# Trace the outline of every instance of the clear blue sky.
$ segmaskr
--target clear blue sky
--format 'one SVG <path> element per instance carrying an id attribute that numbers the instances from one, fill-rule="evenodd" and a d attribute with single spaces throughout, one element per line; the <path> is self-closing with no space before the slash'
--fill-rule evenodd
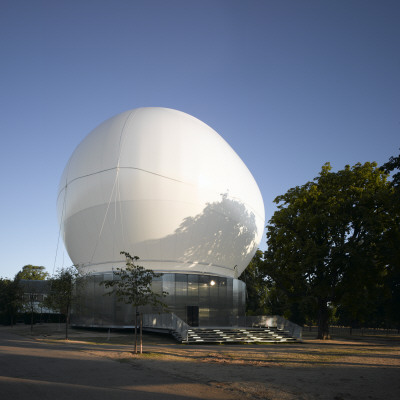
<path id="1" fill-rule="evenodd" d="M 1 134 L 0 159 L 1 194 L 0 199 L 0 276 L 12 277 L 26 264 L 43 265 L 51 273 L 54 267 L 69 266 L 70 261 L 61 243 L 56 257 L 58 227 L 55 204 L 59 179 L 70 155 L 85 135 L 105 119 L 125 110 L 142 106 L 160 106 L 174 108 L 196 116 L 220 133 L 245 162 L 257 181 L 264 199 L 267 222 L 274 212 L 273 199 L 290 188 L 313 179 L 325 162 L 331 162 L 334 170 L 359 162 L 376 161 L 381 164 L 400 151 L 400 2 L 396 0 L 274 0 L 212 1 L 170 0 L 58 0 L 0 0 L 0 130 Z M 264 237 L 260 248 L 266 248 Z"/>

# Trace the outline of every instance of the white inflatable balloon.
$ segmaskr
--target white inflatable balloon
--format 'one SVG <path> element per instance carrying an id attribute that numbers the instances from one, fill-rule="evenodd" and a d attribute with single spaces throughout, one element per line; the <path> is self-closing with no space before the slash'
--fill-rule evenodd
<path id="1" fill-rule="evenodd" d="M 84 267 L 87 272 L 103 272 L 125 265 L 125 258 L 119 254 L 121 250 L 140 257 L 139 264 L 160 272 L 209 274 L 236 277 L 245 269 L 256 251 L 262 237 L 265 218 L 263 200 L 255 180 L 245 165 L 224 139 L 211 128 L 196 118 L 179 111 L 163 108 L 140 108 L 124 112 L 109 119 L 97 127 L 81 142 L 72 155 L 61 178 L 58 196 L 58 214 L 66 248 L 73 263 Z"/>

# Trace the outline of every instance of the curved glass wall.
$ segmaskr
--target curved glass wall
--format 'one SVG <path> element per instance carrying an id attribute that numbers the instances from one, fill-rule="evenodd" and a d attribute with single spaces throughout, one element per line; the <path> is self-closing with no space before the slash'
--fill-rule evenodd
<path id="1" fill-rule="evenodd" d="M 154 279 L 152 285 L 153 291 L 160 294 L 164 291 L 169 293 L 163 300 L 168 305 L 168 310 L 163 312 L 172 312 L 191 326 L 229 326 L 234 325 L 239 316 L 243 316 L 245 312 L 245 282 L 232 278 L 208 275 L 182 274 L 169 273 Z M 84 278 L 81 285 L 77 289 L 78 294 L 71 321 L 75 326 L 109 327 L 128 327 L 134 325 L 134 311 L 132 305 L 117 301 L 114 295 L 106 295 L 110 290 L 100 285 L 100 281 L 113 279 L 113 272 L 94 274 Z M 142 313 L 150 313 L 161 311 L 147 306 L 142 308 Z"/>

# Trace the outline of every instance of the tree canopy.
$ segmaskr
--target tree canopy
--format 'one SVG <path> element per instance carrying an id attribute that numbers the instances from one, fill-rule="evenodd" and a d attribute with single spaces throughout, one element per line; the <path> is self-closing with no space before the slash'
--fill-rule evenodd
<path id="1" fill-rule="evenodd" d="M 36 266 L 32 265 L 28 264 L 30 265 L 25 265 L 22 269 L 22 270 L 17 273 L 16 278 L 22 280 L 44 280 L 48 278 L 49 274 L 45 271 L 45 267 L 41 266 Z"/>
<path id="2" fill-rule="evenodd" d="M 387 321 L 396 323 L 398 328 L 400 328 L 400 154 L 396 157 L 392 156 L 387 163 L 383 164 L 382 169 L 388 173 L 393 173 L 391 183 L 394 193 L 391 200 L 388 204 L 389 212 L 392 217 L 394 222 L 389 226 L 384 235 L 384 256 L 387 267 L 384 286 L 382 290 L 384 293 L 380 295 L 381 302 L 380 306 L 381 312 Z"/>
<path id="3" fill-rule="evenodd" d="M 392 172 L 396 170 L 398 171 L 392 175 L 392 182 L 395 187 L 399 188 L 400 186 L 400 155 L 398 156 L 390 156 L 389 161 L 382 165 L 381 169 L 388 173 Z"/>
<path id="4" fill-rule="evenodd" d="M 22 304 L 22 292 L 17 279 L 12 280 L 5 278 L 0 278 L 0 322 L 6 324 L 14 325 L 17 313 Z"/>
<path id="5" fill-rule="evenodd" d="M 385 255 L 385 233 L 395 225 L 395 218 L 387 211 L 393 197 L 393 188 L 387 179 L 388 175 L 374 163 L 357 164 L 351 167 L 347 165 L 343 170 L 332 173 L 330 163 L 323 165 L 320 175 L 311 182 L 288 190 L 286 194 L 279 196 L 274 200 L 278 208 L 269 222 L 267 237 L 268 249 L 265 254 L 265 264 L 268 280 L 284 292 L 289 304 L 300 310 L 298 316 L 318 315 L 319 338 L 329 338 L 328 323 L 335 305 L 345 306 L 352 317 L 360 319 L 368 306 L 368 301 L 383 283 L 386 274 L 387 262 Z M 293 312 L 291 318 L 296 321 L 297 316 Z"/>

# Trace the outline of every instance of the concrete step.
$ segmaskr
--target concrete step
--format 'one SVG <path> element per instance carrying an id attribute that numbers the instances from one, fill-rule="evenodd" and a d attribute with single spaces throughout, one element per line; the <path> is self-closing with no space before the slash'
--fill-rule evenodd
<path id="1" fill-rule="evenodd" d="M 219 343 L 249 343 L 262 342 L 269 343 L 292 342 L 297 340 L 289 336 L 289 333 L 275 328 L 247 328 L 249 329 L 241 328 L 190 328 L 188 332 L 187 338 L 181 338 L 176 332 L 171 334 L 180 342 L 188 344 Z"/>

